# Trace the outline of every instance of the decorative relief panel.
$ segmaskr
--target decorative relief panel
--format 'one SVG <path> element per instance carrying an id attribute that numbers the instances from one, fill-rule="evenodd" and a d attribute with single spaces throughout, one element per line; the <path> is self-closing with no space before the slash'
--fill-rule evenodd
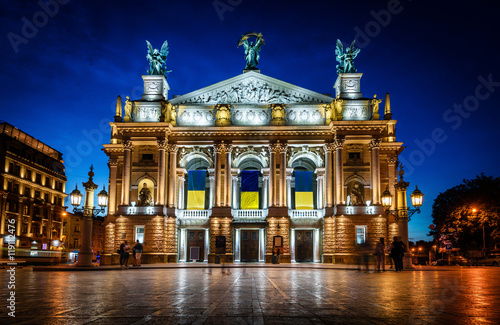
<path id="1" fill-rule="evenodd" d="M 324 124 L 324 107 L 319 108 L 303 107 L 298 108 L 287 108 L 286 111 L 287 111 L 285 119 L 286 119 L 287 125 L 320 125 Z"/>
<path id="2" fill-rule="evenodd" d="M 194 147 L 181 147 L 178 151 L 178 165 L 181 167 L 185 167 L 188 162 L 192 159 L 200 156 L 204 158 L 209 162 L 210 166 L 213 166 L 213 151 L 214 151 L 212 147 L 200 147 L 196 146 Z"/>
<path id="3" fill-rule="evenodd" d="M 259 80 L 255 78 L 249 78 L 237 83 L 209 92 L 202 94 L 186 100 L 182 103 L 224 104 L 246 103 L 255 104 L 264 104 L 281 103 L 285 104 L 294 103 L 305 103 L 320 102 L 317 98 L 292 90 L 276 86 L 264 81 Z"/>
<path id="4" fill-rule="evenodd" d="M 179 111 L 179 119 L 178 117 L 179 126 L 215 126 L 215 122 L 216 118 L 212 108 L 180 108 Z"/>
<path id="5" fill-rule="evenodd" d="M 161 104 L 158 102 L 135 102 L 134 107 L 133 118 L 135 122 L 159 122 L 161 114 Z"/>
<path id="6" fill-rule="evenodd" d="M 372 111 L 368 102 L 368 100 L 355 100 L 357 101 L 349 100 L 344 100 L 342 107 L 342 116 L 343 120 L 370 120 L 372 117 Z"/>
<path id="7" fill-rule="evenodd" d="M 322 146 L 312 147 L 305 145 L 300 147 L 295 147 L 289 146 L 288 149 L 287 155 L 289 158 L 287 166 L 292 167 L 293 162 L 297 159 L 303 157 L 308 158 L 313 161 L 316 165 L 316 167 L 322 167 L 323 165 L 324 150 Z"/>
<path id="8" fill-rule="evenodd" d="M 257 147 L 250 146 L 246 147 L 234 147 L 233 152 L 233 167 L 238 167 L 243 160 L 250 157 L 258 159 L 261 162 L 262 166 L 267 167 L 269 164 L 269 156 L 268 151 L 266 147 Z"/>
<path id="9" fill-rule="evenodd" d="M 239 107 L 233 110 L 233 114 L 231 119 L 232 125 L 269 125 L 270 119 L 269 112 L 267 107 L 261 108 L 257 107 L 247 108 L 243 107 Z"/>

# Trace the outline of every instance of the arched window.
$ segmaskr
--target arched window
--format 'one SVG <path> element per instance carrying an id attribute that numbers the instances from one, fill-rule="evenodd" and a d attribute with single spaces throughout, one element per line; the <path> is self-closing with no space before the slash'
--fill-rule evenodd
<path id="1" fill-rule="evenodd" d="M 250 173 L 248 173 L 244 176 L 242 175 L 246 174 L 241 172 L 249 172 L 251 171 L 258 172 L 258 179 L 256 180 L 257 184 L 257 190 L 258 204 L 257 209 L 267 209 L 264 205 L 267 201 L 264 196 L 268 194 L 263 192 L 263 180 L 262 169 L 263 167 L 261 163 L 258 159 L 249 156 L 241 161 L 239 165 L 240 174 L 238 176 L 238 182 L 237 186 L 238 192 L 233 194 L 237 197 L 235 209 L 249 209 L 248 203 L 244 203 L 242 206 L 242 199 L 249 197 L 248 194 L 244 194 L 246 189 L 248 189 L 248 183 L 243 187 L 242 181 L 242 177 L 250 177 Z M 250 185 L 251 189 L 255 186 Z"/>
<path id="2" fill-rule="evenodd" d="M 184 195 L 182 208 L 189 209 L 200 209 L 200 207 L 196 208 L 199 204 L 192 203 L 196 201 L 187 201 L 196 197 L 198 201 L 201 194 L 189 193 L 190 190 L 198 190 L 197 193 L 201 188 L 205 192 L 203 196 L 204 198 L 203 209 L 208 209 L 210 205 L 210 184 L 208 174 L 209 163 L 207 160 L 200 158 L 195 158 L 188 161 L 185 168 L 187 172 L 184 177 Z M 198 184 L 201 180 L 201 178 L 198 178 L 195 183 L 195 179 L 192 180 L 191 185 L 194 189 L 190 189 L 190 182 L 189 177 L 196 177 L 195 174 L 200 175 L 189 171 L 204 171 L 204 185 Z M 188 205 L 189 202 L 192 205 Z"/>
<path id="3" fill-rule="evenodd" d="M 294 160 L 292 164 L 293 171 L 292 175 L 290 195 L 291 204 L 290 205 L 292 209 L 309 209 L 308 205 L 312 203 L 312 210 L 313 209 L 317 209 L 317 181 L 316 176 L 314 173 L 317 167 L 315 163 L 308 158 L 301 157 Z M 303 174 L 299 183 L 297 177 L 297 172 L 308 172 L 312 174 L 306 175 Z M 300 202 L 297 202 L 297 193 L 303 193 L 299 195 L 301 196 Z M 312 196 L 307 193 L 310 191 L 312 192 Z M 312 197 L 312 202 L 310 201 Z"/>

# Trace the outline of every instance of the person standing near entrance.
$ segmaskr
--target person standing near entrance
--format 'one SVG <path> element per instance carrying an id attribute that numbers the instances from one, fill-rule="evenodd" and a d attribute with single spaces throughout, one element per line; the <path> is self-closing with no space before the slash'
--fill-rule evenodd
<path id="1" fill-rule="evenodd" d="M 380 268 L 382 264 L 382 270 L 385 271 L 385 246 L 384 239 L 382 236 L 377 244 L 376 243 L 375 253 L 377 260 L 377 269 L 380 273 Z"/>
<path id="2" fill-rule="evenodd" d="M 120 256 L 120 266 L 123 267 L 124 263 L 124 256 L 125 258 L 124 252 L 125 242 L 122 242 L 120 245 L 118 252 Z"/>
<path id="3" fill-rule="evenodd" d="M 393 257 L 396 272 L 401 271 L 403 270 L 402 259 L 402 258 L 404 254 L 404 246 L 402 242 L 398 240 L 398 237 L 394 237 L 393 240 L 391 254 L 392 259 Z"/>
<path id="4" fill-rule="evenodd" d="M 124 241 L 123 253 L 124 257 L 124 267 L 128 267 L 128 261 L 130 254 L 130 246 L 129 246 L 127 241 Z"/>
<path id="5" fill-rule="evenodd" d="M 143 249 L 143 246 L 138 239 L 134 247 L 135 253 L 134 267 L 135 266 L 141 266 L 141 257 Z"/>

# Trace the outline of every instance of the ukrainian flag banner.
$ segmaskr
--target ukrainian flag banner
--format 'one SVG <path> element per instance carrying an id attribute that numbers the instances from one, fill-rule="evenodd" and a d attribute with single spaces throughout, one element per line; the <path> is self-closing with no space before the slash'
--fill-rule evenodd
<path id="1" fill-rule="evenodd" d="M 314 209 L 313 200 L 313 176 L 311 171 L 295 171 L 295 209 Z"/>
<path id="2" fill-rule="evenodd" d="M 187 209 L 196 210 L 196 209 L 201 210 L 205 209 L 205 186 L 206 170 L 188 170 L 188 190 Z"/>
<path id="3" fill-rule="evenodd" d="M 259 171 L 241 171 L 241 209 L 259 209 L 259 190 L 258 186 L 259 178 Z"/>

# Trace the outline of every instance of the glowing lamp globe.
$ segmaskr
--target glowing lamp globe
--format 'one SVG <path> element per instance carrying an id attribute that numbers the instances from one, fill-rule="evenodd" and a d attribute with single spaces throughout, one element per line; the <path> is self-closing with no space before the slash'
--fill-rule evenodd
<path id="1" fill-rule="evenodd" d="M 382 205 L 385 207 L 383 208 L 389 209 L 392 205 L 392 196 L 390 192 L 389 192 L 387 188 L 383 193 L 381 197 L 382 203 Z"/>
<path id="2" fill-rule="evenodd" d="M 411 201 L 413 206 L 418 209 L 422 206 L 423 202 L 423 198 L 424 194 L 419 190 L 417 186 L 416 187 L 416 188 L 411 195 Z"/>
<path id="3" fill-rule="evenodd" d="M 74 190 L 70 193 L 70 196 L 71 204 L 76 207 L 81 205 L 82 195 L 81 193 L 76 186 Z"/>
<path id="4" fill-rule="evenodd" d="M 98 197 L 98 205 L 103 208 L 107 206 L 108 199 L 108 195 L 103 185 L 103 190 L 97 195 Z"/>

